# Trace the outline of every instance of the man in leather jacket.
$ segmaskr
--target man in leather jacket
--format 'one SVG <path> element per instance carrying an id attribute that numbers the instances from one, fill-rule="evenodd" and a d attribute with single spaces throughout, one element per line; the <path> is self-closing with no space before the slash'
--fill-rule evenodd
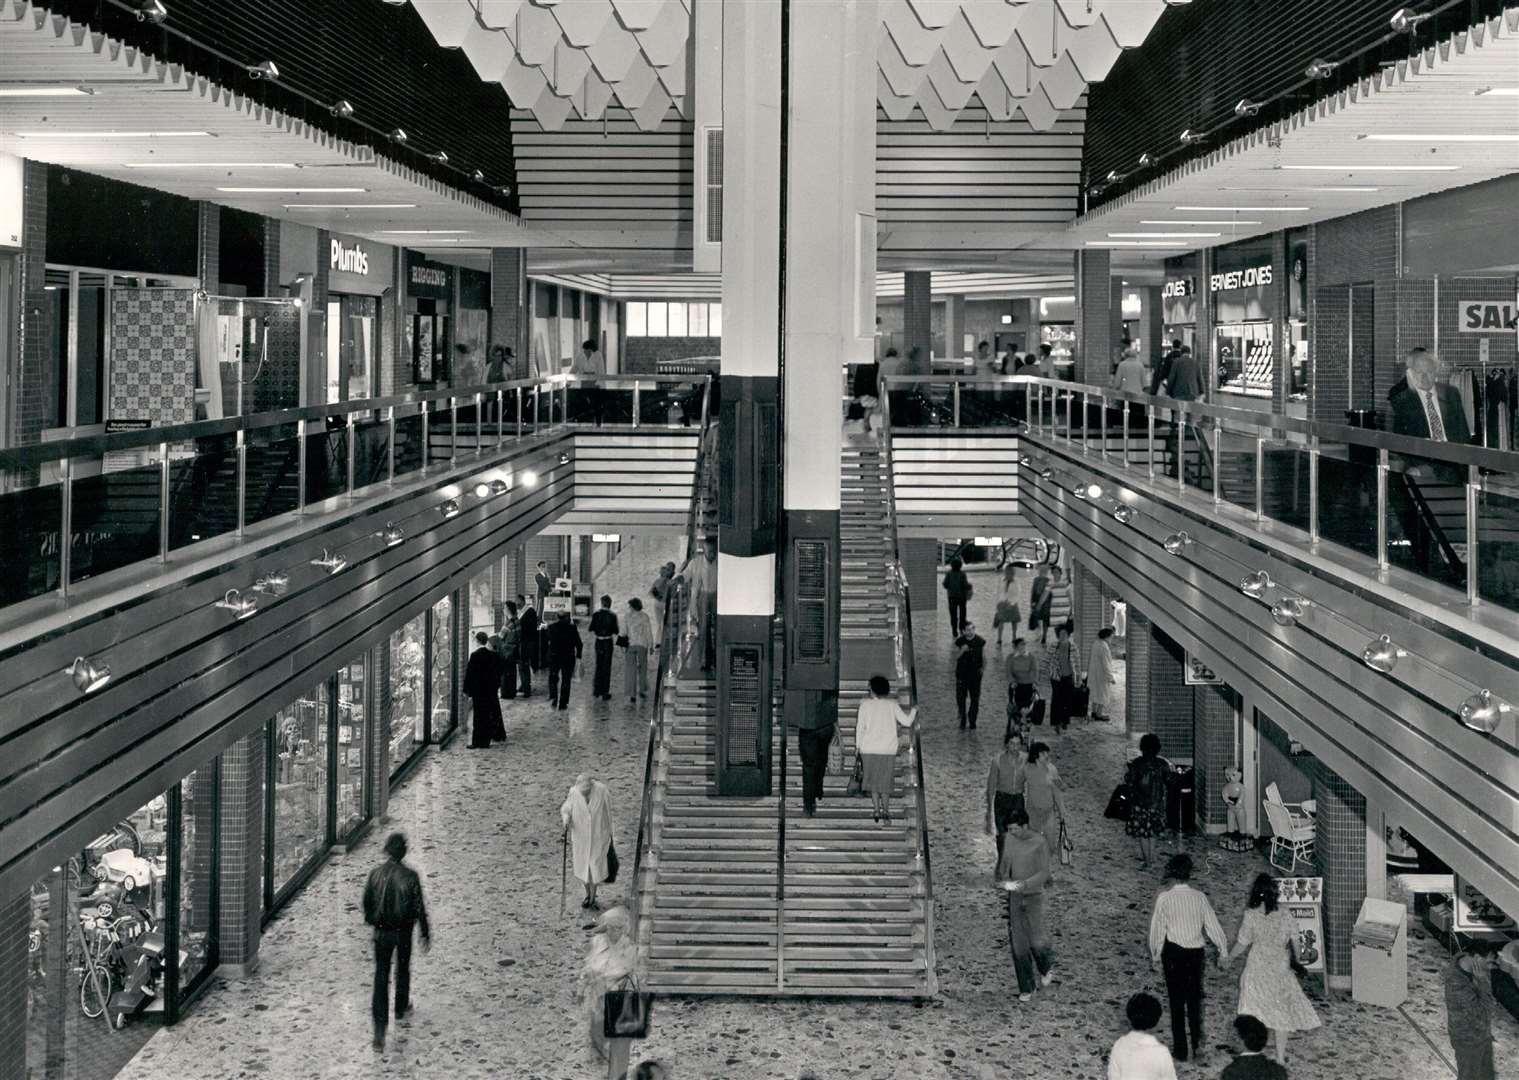
<path id="1" fill-rule="evenodd" d="M 395 1018 L 402 1020 L 410 1009 L 410 969 L 413 927 L 420 925 L 423 951 L 430 949 L 430 928 L 419 875 L 403 862 L 408 847 L 404 833 L 391 833 L 384 844 L 387 860 L 372 871 L 366 883 L 363 899 L 364 921 L 374 928 L 375 966 L 372 1002 L 372 1015 L 374 1024 L 373 1045 L 378 1050 L 384 1049 L 389 1010 L 388 1002 L 391 959 L 395 955 Z"/>

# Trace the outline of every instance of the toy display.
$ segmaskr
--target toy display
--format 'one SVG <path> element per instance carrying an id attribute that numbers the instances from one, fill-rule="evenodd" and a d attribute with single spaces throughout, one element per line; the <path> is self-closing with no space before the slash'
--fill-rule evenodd
<path id="1" fill-rule="evenodd" d="M 1245 813 L 1242 801 L 1244 793 L 1241 770 L 1235 767 L 1225 771 L 1226 782 L 1220 794 L 1227 810 L 1228 830 L 1218 841 L 1218 846 L 1225 850 L 1240 852 L 1252 850 L 1255 844 L 1245 831 Z"/>

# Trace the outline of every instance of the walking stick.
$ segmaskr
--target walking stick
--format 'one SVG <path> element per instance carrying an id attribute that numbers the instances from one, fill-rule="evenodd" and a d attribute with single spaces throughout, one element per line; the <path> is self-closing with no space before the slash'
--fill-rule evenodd
<path id="1" fill-rule="evenodd" d="M 559 914 L 562 921 L 565 910 L 567 895 L 567 846 L 568 828 L 563 831 L 561 838 L 562 859 L 561 864 L 561 897 Z"/>

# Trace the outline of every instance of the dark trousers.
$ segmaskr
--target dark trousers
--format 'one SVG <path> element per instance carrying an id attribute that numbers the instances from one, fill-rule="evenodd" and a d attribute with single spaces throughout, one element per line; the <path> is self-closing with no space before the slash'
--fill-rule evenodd
<path id="1" fill-rule="evenodd" d="M 1465 1042 L 1451 1042 L 1456 1060 L 1457 1080 L 1496 1080 L 1494 1053 L 1494 1045 L 1491 1038 L 1479 1041 Z"/>
<path id="2" fill-rule="evenodd" d="M 544 670 L 548 663 L 547 634 L 546 629 L 539 629 L 537 636 L 537 645 L 532 665 L 537 670 Z"/>
<path id="3" fill-rule="evenodd" d="M 611 667 L 614 644 L 612 637 L 597 637 L 594 642 L 593 696 L 598 698 L 610 696 Z"/>
<path id="4" fill-rule="evenodd" d="M 532 684 L 533 656 L 536 652 L 536 647 L 531 650 L 525 648 L 519 648 L 518 658 L 516 662 L 517 672 L 520 685 L 520 692 L 522 696 L 530 696 L 532 692 Z"/>
<path id="5" fill-rule="evenodd" d="M 823 786 L 826 773 L 829 748 L 836 732 L 834 725 L 823 728 L 798 730 L 798 749 L 802 764 L 802 789 L 804 805 L 810 805 L 823 796 Z"/>
<path id="6" fill-rule="evenodd" d="M 548 666 L 548 694 L 550 703 L 561 709 L 567 708 L 570 692 L 574 667 L 573 661 L 566 662 L 550 658 Z"/>
<path id="7" fill-rule="evenodd" d="M 1162 963 L 1168 995 L 1173 1037 L 1173 1058 L 1177 1061 L 1188 1061 L 1189 1051 L 1200 1049 L 1202 1042 L 1202 981 L 1205 962 L 1205 950 L 1184 948 L 1168 940 L 1162 949 Z M 1190 1041 L 1187 1035 L 1190 1025 Z"/>
<path id="8" fill-rule="evenodd" d="M 503 663 L 500 694 L 501 698 L 509 700 L 517 697 L 517 682 L 518 666 L 515 658 Z"/>
<path id="9" fill-rule="evenodd" d="M 975 728 L 977 724 L 982 677 L 982 672 L 978 671 L 973 674 L 966 675 L 957 672 L 955 690 L 957 711 L 961 727 L 966 726 L 968 720 L 970 728 Z"/>
<path id="10" fill-rule="evenodd" d="M 1020 794 L 997 791 L 994 795 L 994 816 L 996 835 L 996 846 L 999 864 L 1004 838 L 1010 826 L 1013 813 L 1024 808 L 1024 797 Z"/>
<path id="11" fill-rule="evenodd" d="M 1062 731 L 1069 726 L 1074 706 L 1075 685 L 1073 675 L 1052 679 L 1051 722 L 1053 728 Z"/>
<path id="12" fill-rule="evenodd" d="M 948 601 L 949 617 L 953 636 L 959 636 L 967 617 L 967 598 L 949 596 Z"/>
<path id="13" fill-rule="evenodd" d="M 413 941 L 412 926 L 408 925 L 402 929 L 388 929 L 376 928 L 374 932 L 375 962 L 372 1001 L 372 1017 L 376 1031 L 383 1032 L 387 1026 L 389 1015 L 389 987 L 392 956 L 395 956 L 395 1014 L 400 1018 L 409 1008 L 410 967 Z"/>

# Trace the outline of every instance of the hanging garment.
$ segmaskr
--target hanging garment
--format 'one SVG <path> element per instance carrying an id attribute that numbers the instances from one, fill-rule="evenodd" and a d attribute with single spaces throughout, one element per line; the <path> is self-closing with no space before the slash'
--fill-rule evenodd
<path id="1" fill-rule="evenodd" d="M 1115 638 L 1122 638 L 1126 637 L 1127 606 L 1125 601 L 1111 601 L 1110 623 L 1113 628 Z"/>
<path id="2" fill-rule="evenodd" d="M 1460 398 L 1467 418 L 1469 430 L 1475 432 L 1479 430 L 1479 410 L 1471 370 L 1462 370 L 1454 373 L 1451 380 L 1451 385 L 1457 392 Z"/>

